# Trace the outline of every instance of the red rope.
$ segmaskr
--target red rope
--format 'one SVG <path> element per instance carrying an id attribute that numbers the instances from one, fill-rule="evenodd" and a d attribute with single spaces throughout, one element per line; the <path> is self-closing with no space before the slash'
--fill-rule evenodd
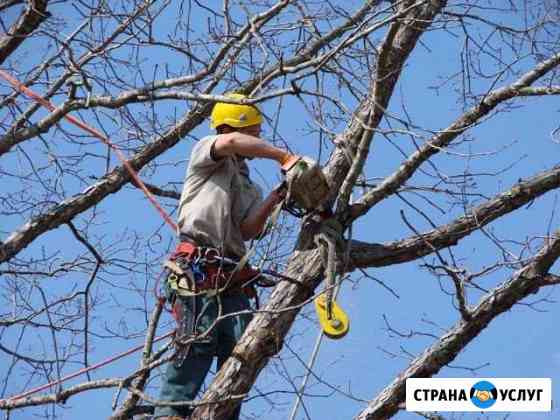
<path id="1" fill-rule="evenodd" d="M 73 373 L 56 380 L 32 389 L 24 392 L 24 393 L 10 397 L 4 400 L 0 400 L 0 406 L 10 401 L 17 400 L 39 392 L 74 378 L 88 372 L 102 367 L 131 354 L 143 348 L 145 344 L 143 344 L 111 357 L 99 363 L 81 369 Z M 154 339 L 153 343 L 160 341 L 174 334 L 174 330 Z"/>
<path id="2" fill-rule="evenodd" d="M 177 232 L 177 226 L 173 221 L 168 214 L 160 205 L 139 177 L 133 167 L 119 148 L 112 143 L 107 137 L 97 130 L 89 126 L 85 123 L 71 115 L 63 115 L 67 120 L 88 133 L 96 137 L 109 147 L 114 150 L 118 158 L 123 164 L 126 169 L 137 185 L 144 193 L 148 199 L 160 214 L 167 224 L 172 228 L 174 232 Z M 52 112 L 57 108 L 49 101 L 36 93 L 5 71 L 0 70 L 0 76 L 10 83 L 16 89 Z"/>
<path id="3" fill-rule="evenodd" d="M 65 119 L 90 134 L 99 139 L 114 151 L 136 184 L 144 193 L 148 199 L 160 214 L 166 223 L 172 228 L 174 232 L 177 232 L 177 226 L 173 221 L 166 211 L 162 208 L 153 195 L 147 188 L 121 150 L 110 141 L 107 137 L 97 130 L 71 115 L 64 115 Z M 7 401 L 21 399 L 67 381 L 88 372 L 102 367 L 142 349 L 145 345 L 140 345 L 96 364 L 79 370 L 60 379 L 29 390 L 21 394 L 11 397 L 7 400 L 0 400 L 0 404 Z M 52 112 L 56 111 L 56 107 L 48 100 L 42 97 L 29 88 L 5 71 L 0 70 L 0 76 L 8 82 L 16 89 Z M 174 330 L 154 339 L 154 343 L 166 338 L 174 334 Z M 159 295 L 158 299 L 163 299 Z"/>

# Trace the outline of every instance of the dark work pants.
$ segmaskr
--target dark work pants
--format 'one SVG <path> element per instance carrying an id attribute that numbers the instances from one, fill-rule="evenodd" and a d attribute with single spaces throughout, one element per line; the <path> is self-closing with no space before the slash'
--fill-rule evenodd
<path id="1" fill-rule="evenodd" d="M 201 342 L 194 342 L 187 356 L 179 367 L 172 361 L 168 364 L 166 372 L 162 380 L 162 385 L 159 399 L 163 401 L 194 401 L 212 364 L 213 357 L 217 355 L 217 363 L 218 371 L 230 355 L 235 345 L 251 320 L 252 315 L 247 313 L 226 318 L 218 322 Z M 196 329 L 198 333 L 203 333 L 212 327 L 219 313 L 221 304 L 221 316 L 251 309 L 249 300 L 242 292 L 218 297 L 197 297 L 194 306 L 192 298 L 177 297 L 183 306 L 184 316 L 196 319 Z M 187 406 L 164 407 L 156 407 L 154 418 L 165 416 L 179 416 L 188 417 L 193 410 Z M 241 406 L 239 406 L 229 419 L 238 420 Z"/>

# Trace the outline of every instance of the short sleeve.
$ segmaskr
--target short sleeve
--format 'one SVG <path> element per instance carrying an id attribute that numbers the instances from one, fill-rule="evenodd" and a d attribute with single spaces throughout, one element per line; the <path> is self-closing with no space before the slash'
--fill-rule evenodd
<path id="1" fill-rule="evenodd" d="M 223 159 L 214 160 L 213 151 L 214 144 L 217 139 L 217 136 L 207 136 L 200 140 L 193 148 L 191 154 L 189 165 L 190 170 L 207 170 L 215 168 L 223 164 Z"/>

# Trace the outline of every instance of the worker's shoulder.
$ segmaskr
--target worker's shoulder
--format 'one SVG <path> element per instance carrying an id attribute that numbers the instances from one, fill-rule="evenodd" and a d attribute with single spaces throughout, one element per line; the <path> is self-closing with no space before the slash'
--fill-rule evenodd
<path id="1" fill-rule="evenodd" d="M 217 159 L 214 155 L 213 146 L 219 135 L 209 135 L 199 140 L 192 148 L 189 161 L 188 172 L 188 176 L 196 176 L 197 174 L 200 176 L 207 177 L 210 171 L 214 172 L 220 169 L 223 170 L 227 170 L 232 165 L 228 163 L 228 159 Z"/>
<path id="2" fill-rule="evenodd" d="M 218 137 L 217 135 L 209 135 L 199 140 L 193 147 L 191 151 L 191 164 L 195 164 L 202 163 L 205 167 L 207 164 L 216 163 L 213 155 L 213 146 Z"/>
<path id="3" fill-rule="evenodd" d="M 212 134 L 204 137 L 197 141 L 195 145 L 193 146 L 192 153 L 194 153 L 204 149 L 207 148 L 211 147 L 214 142 L 218 138 L 218 134 Z"/>

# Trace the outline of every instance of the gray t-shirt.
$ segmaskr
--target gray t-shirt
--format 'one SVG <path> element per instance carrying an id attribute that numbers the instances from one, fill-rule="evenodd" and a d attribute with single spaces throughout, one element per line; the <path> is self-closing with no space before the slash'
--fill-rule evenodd
<path id="1" fill-rule="evenodd" d="M 207 136 L 198 142 L 193 148 L 180 201 L 178 225 L 181 236 L 188 238 L 198 245 L 217 248 L 226 256 L 233 257 L 241 257 L 247 252 L 240 230 L 240 225 L 245 218 L 259 207 L 262 202 L 262 193 L 260 188 L 249 179 L 249 170 L 244 160 L 231 157 L 214 160 L 211 151 L 217 136 Z"/>

